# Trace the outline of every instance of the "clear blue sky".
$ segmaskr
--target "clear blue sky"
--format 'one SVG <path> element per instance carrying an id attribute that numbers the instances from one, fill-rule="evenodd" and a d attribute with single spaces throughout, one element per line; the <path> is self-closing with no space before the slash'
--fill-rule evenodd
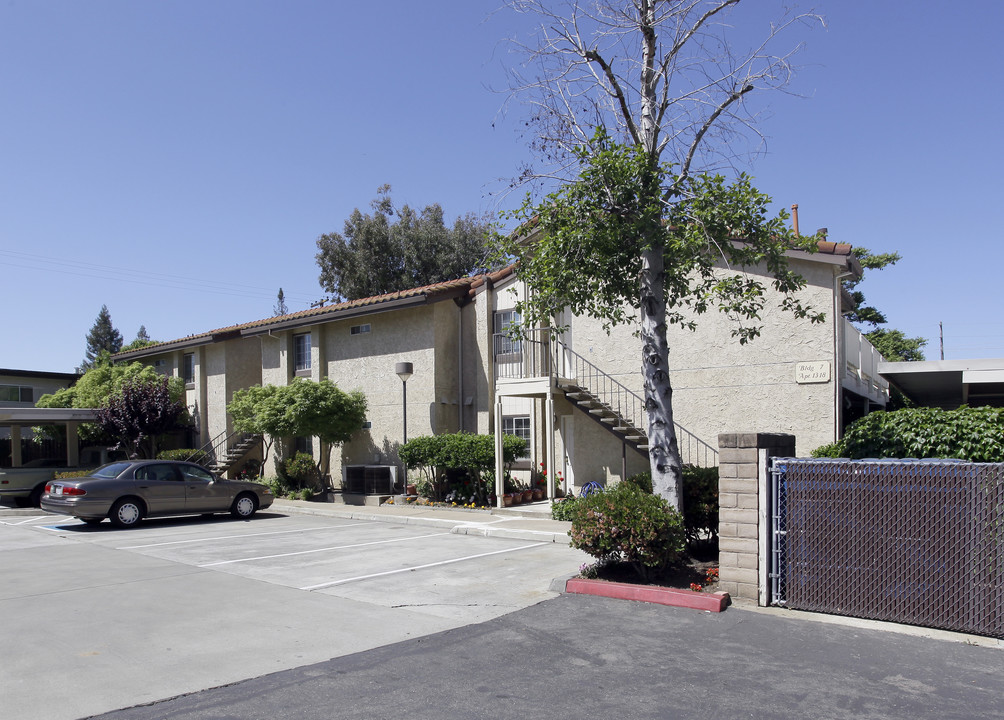
<path id="1" fill-rule="evenodd" d="M 391 183 L 395 202 L 419 206 L 439 201 L 448 216 L 510 208 L 518 199 L 501 192 L 527 155 L 519 105 L 502 112 L 503 67 L 511 61 L 504 38 L 527 29 L 524 20 L 496 10 L 501 0 L 259 1 L 9 0 L 0 6 L 0 256 L 6 309 L 0 367 L 70 372 L 84 357 L 85 337 L 104 303 L 128 343 L 143 324 L 153 339 L 164 340 L 270 316 L 280 285 L 292 312 L 323 296 L 314 259 L 317 236 L 341 229 L 353 207 L 367 208 L 379 185 Z M 966 4 L 828 1 L 816 5 L 830 27 L 807 33 L 794 95 L 774 95 L 762 130 L 769 138 L 768 153 L 749 168 L 758 186 L 784 207 L 798 202 L 802 230 L 829 227 L 830 239 L 903 255 L 901 263 L 871 276 L 860 288 L 898 330 L 929 338 L 928 359 L 938 358 L 938 322 L 945 322 L 945 358 L 1004 357 L 1004 319 L 1000 315 L 1004 216 L 1000 170 L 1004 149 L 999 27 L 1004 26 L 1004 5 L 986 0 Z"/>

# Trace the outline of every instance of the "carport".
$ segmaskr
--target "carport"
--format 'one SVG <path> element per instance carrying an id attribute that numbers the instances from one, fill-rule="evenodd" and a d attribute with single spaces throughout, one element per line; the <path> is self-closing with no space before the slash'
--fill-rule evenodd
<path id="1" fill-rule="evenodd" d="M 1004 406 L 1004 359 L 970 359 L 964 360 L 919 361 L 909 362 L 879 362 L 878 372 L 920 406 L 954 409 L 961 405 L 999 407 Z"/>
<path id="2" fill-rule="evenodd" d="M 22 428 L 45 425 L 65 426 L 67 454 L 67 467 L 75 467 L 79 465 L 79 447 L 78 428 L 80 423 L 95 422 L 97 409 L 59 408 L 0 408 L 0 426 L 11 428 L 11 453 L 12 467 L 17 468 L 22 467 L 22 455 L 21 450 Z"/>

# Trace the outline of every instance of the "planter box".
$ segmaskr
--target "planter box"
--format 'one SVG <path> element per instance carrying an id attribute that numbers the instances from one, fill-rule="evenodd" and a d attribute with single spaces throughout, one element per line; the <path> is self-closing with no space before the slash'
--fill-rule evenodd
<path id="1" fill-rule="evenodd" d="M 729 594 L 725 592 L 707 593 L 648 585 L 639 585 L 581 578 L 572 578 L 567 581 L 565 591 L 574 594 L 585 594 L 618 599 L 623 599 L 716 612 L 722 612 L 729 603 Z"/>

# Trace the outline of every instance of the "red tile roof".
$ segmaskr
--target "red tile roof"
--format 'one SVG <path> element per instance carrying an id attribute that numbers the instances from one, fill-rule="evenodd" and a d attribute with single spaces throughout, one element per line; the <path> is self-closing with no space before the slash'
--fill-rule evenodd
<path id="1" fill-rule="evenodd" d="M 328 316 L 334 319 L 353 310 L 372 308 L 374 313 L 380 311 L 381 306 L 393 305 L 387 309 L 413 298 L 419 305 L 454 298 L 473 297 L 481 286 L 498 282 L 512 274 L 514 266 L 510 265 L 498 271 L 365 298 L 312 308 L 297 312 L 225 327 L 172 340 L 148 345 L 138 349 L 116 354 L 115 359 L 126 359 L 154 354 L 180 346 L 188 346 L 237 337 L 243 334 L 256 334 L 255 330 L 278 326 L 290 326 L 314 324 L 300 321 L 315 320 L 323 323 Z"/>

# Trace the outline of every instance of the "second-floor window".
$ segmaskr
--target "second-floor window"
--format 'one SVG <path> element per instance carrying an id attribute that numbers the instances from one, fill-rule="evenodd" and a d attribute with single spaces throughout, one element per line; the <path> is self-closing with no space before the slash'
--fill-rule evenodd
<path id="1" fill-rule="evenodd" d="M 33 403 L 33 388 L 29 386 L 5 385 L 0 385 L 0 401 L 20 403 Z"/>
<path id="2" fill-rule="evenodd" d="M 494 316 L 495 350 L 496 356 L 514 355 L 521 352 L 522 348 L 521 341 L 516 334 L 520 321 L 520 314 L 514 310 L 497 311 Z"/>
<path id="3" fill-rule="evenodd" d="M 294 370 L 297 372 L 309 371 L 311 368 L 311 337 L 309 333 L 293 335 Z"/>
<path id="4" fill-rule="evenodd" d="M 195 379 L 195 364 L 194 353 L 185 353 L 183 360 L 183 378 L 186 385 L 194 385 Z"/>

